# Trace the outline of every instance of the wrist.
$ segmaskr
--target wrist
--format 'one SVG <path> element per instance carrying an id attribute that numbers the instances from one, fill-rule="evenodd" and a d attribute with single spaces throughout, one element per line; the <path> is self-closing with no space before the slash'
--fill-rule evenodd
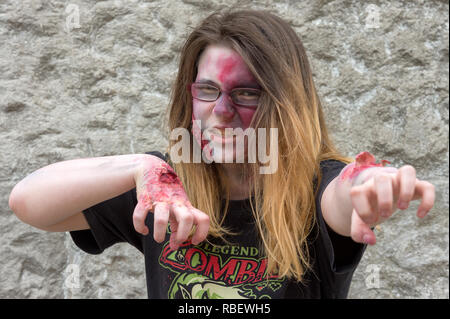
<path id="1" fill-rule="evenodd" d="M 136 185 L 138 185 L 138 182 L 145 177 L 145 172 L 153 171 L 155 167 L 160 166 L 167 163 L 165 161 L 156 156 L 148 154 L 136 154 L 132 161 L 133 165 L 132 167 L 133 171 L 133 177 Z"/>

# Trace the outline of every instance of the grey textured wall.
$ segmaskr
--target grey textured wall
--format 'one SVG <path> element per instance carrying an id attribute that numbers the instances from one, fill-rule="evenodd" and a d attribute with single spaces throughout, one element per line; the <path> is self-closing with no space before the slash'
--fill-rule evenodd
<path id="1" fill-rule="evenodd" d="M 8 196 L 13 186 L 32 171 L 54 162 L 83 157 L 136 153 L 165 148 L 167 141 L 160 129 L 167 104 L 170 85 L 176 74 L 178 53 L 189 29 L 213 10 L 238 2 L 221 0 L 90 1 L 86 0 L 60 1 L 0 1 L 0 233 L 0 298 L 146 298 L 143 257 L 128 244 L 115 245 L 100 256 L 87 255 L 76 248 L 67 233 L 46 233 L 22 223 L 9 211 Z M 355 274 L 349 298 L 449 298 L 448 191 L 448 79 L 448 1 L 314 1 L 261 0 L 246 3 L 252 8 L 271 9 L 290 22 L 301 37 L 308 52 L 332 136 L 341 150 L 351 157 L 366 149 L 378 158 L 390 160 L 397 167 L 407 164 L 416 166 L 418 177 L 435 183 L 437 194 L 435 207 L 423 221 L 416 218 L 414 203 L 407 211 L 399 212 L 378 231 L 378 245 L 369 248 Z M 73 281 L 79 269 L 79 288 Z"/>

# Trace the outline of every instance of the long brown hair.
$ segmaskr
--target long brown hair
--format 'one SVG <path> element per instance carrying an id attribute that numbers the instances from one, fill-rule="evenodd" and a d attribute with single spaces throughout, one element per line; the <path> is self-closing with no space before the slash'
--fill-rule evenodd
<path id="1" fill-rule="evenodd" d="M 254 179 L 249 194 L 254 196 L 253 212 L 262 240 L 262 247 L 268 258 L 268 273 L 295 278 L 300 281 L 310 265 L 307 239 L 315 223 L 315 202 L 314 179 L 321 180 L 319 165 L 322 160 L 334 159 L 349 163 L 351 159 L 340 155 L 329 138 L 321 105 L 313 80 L 310 65 L 304 48 L 300 39 L 293 29 L 282 19 L 266 11 L 242 10 L 212 13 L 189 36 L 181 52 L 178 74 L 172 91 L 169 114 L 169 130 L 181 127 L 191 130 L 192 116 L 192 97 L 185 87 L 196 79 L 198 59 L 207 46 L 214 44 L 226 45 L 240 54 L 263 90 L 259 106 L 250 125 L 255 128 L 278 128 L 278 168 L 274 174 L 258 174 L 258 163 L 251 166 Z M 210 236 L 222 237 L 229 231 L 222 226 L 226 210 L 221 212 L 221 201 L 224 188 L 222 174 L 217 165 L 202 163 L 182 163 L 173 164 L 175 170 L 181 179 L 192 204 L 210 216 Z M 178 141 L 170 141 L 170 148 Z"/>

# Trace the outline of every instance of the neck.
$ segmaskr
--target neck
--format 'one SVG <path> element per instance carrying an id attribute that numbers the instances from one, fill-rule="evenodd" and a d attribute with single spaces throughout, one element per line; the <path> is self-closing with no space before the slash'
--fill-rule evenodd
<path id="1" fill-rule="evenodd" d="M 242 200 L 248 198 L 250 184 L 249 177 L 244 174 L 244 164 L 228 164 L 222 163 L 224 164 L 219 164 L 225 176 L 223 183 L 227 183 L 229 190 L 229 200 Z"/>

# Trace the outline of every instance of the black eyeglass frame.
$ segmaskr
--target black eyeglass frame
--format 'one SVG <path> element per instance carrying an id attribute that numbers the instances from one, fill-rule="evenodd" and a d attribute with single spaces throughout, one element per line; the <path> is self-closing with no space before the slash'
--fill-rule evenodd
<path id="1" fill-rule="evenodd" d="M 232 90 L 228 91 L 229 90 L 224 90 L 212 84 L 206 83 L 200 83 L 192 82 L 194 83 L 189 83 L 187 86 L 187 90 L 190 92 L 194 99 L 195 99 L 206 102 L 213 102 L 217 100 L 223 94 L 221 93 L 226 93 L 231 99 L 232 102 L 236 105 L 246 107 L 256 107 L 259 105 L 257 104 L 246 104 L 236 103 L 234 99 L 233 98 L 233 92 L 237 91 L 238 90 L 246 90 L 254 92 L 259 94 L 259 96 L 261 95 L 262 91 L 261 89 L 253 88 L 247 88 L 243 87 L 233 88 Z M 197 84 L 199 85 L 208 86 L 217 89 L 218 91 L 217 97 L 214 99 L 202 99 L 195 96 L 192 92 L 192 87 Z"/>

